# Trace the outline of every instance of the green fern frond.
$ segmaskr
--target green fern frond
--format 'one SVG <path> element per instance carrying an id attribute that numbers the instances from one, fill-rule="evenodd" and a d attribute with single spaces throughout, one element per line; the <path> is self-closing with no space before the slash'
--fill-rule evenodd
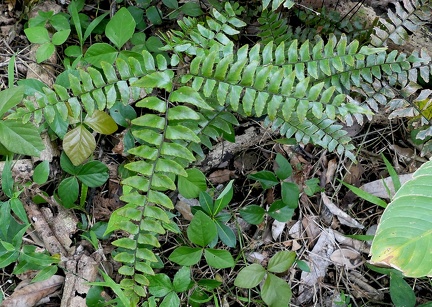
<path id="1" fill-rule="evenodd" d="M 408 0 L 403 2 L 403 6 L 400 2 L 395 2 L 395 13 L 390 8 L 387 13 L 388 21 L 380 17 L 381 28 L 375 28 L 375 34 L 372 35 L 371 40 L 371 45 L 378 47 L 386 45 L 389 39 L 394 43 L 398 45 L 402 45 L 408 40 L 409 36 L 408 32 L 415 32 L 423 25 L 429 22 L 432 12 L 429 0 Z"/>
<path id="2" fill-rule="evenodd" d="M 246 23 L 237 18 L 237 14 L 235 9 L 231 3 L 227 2 L 224 5 L 224 11 L 220 12 L 213 8 L 210 12 L 211 16 L 206 18 L 205 24 L 200 23 L 196 18 L 184 18 L 183 20 L 179 20 L 178 23 L 182 31 L 174 30 L 169 31 L 167 34 L 160 34 L 166 44 L 167 45 L 160 50 L 171 50 L 177 53 L 181 52 L 190 55 L 196 55 L 199 49 L 209 49 L 215 46 L 227 45 L 232 42 L 229 37 L 240 33 L 238 29 L 246 26 Z"/>
<path id="3" fill-rule="evenodd" d="M 264 0 L 262 1 L 263 7 L 262 9 L 265 10 L 271 3 L 271 10 L 274 11 L 278 9 L 282 4 L 283 6 L 284 7 L 289 9 L 292 8 L 294 6 L 295 2 L 291 0 Z"/>
<path id="4" fill-rule="evenodd" d="M 287 24 L 287 20 L 286 16 L 282 16 L 282 13 L 278 13 L 271 11 L 264 10 L 258 20 L 260 24 L 259 28 L 258 37 L 262 40 L 260 41 L 264 46 L 272 40 L 276 46 L 283 42 L 291 41 L 293 38 L 293 32 L 292 27 Z"/>

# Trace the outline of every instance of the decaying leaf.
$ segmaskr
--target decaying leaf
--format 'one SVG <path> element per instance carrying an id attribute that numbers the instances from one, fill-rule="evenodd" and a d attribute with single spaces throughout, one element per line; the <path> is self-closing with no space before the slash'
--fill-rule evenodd
<path id="1" fill-rule="evenodd" d="M 360 187 L 360 188 L 366 192 L 378 197 L 382 198 L 389 199 L 393 197 L 395 193 L 393 183 L 391 177 L 385 177 L 387 178 L 377 180 L 367 183 Z M 407 181 L 412 179 L 413 173 L 409 174 L 398 175 L 402 186 Z M 390 196 L 388 192 L 387 192 L 386 185 L 390 191 Z"/>
<path id="2" fill-rule="evenodd" d="M 331 264 L 330 255 L 334 252 L 336 244 L 334 234 L 332 228 L 322 230 L 317 242 L 312 250 L 309 254 L 309 258 L 308 265 L 310 269 L 310 272 L 302 272 L 299 289 L 299 295 L 296 302 L 301 305 L 310 301 L 317 291 L 318 281 L 326 275 L 327 267 Z"/>
<path id="3" fill-rule="evenodd" d="M 325 177 L 326 177 L 326 184 L 330 183 L 333 181 L 334 175 L 336 171 L 338 163 L 337 162 L 336 158 L 329 160 L 328 162 L 327 169 Z"/>
<path id="4" fill-rule="evenodd" d="M 272 224 L 272 228 L 271 230 L 273 239 L 276 241 L 279 239 L 282 233 L 285 228 L 286 224 L 286 222 L 280 222 L 276 220 L 274 220 Z"/>
<path id="5" fill-rule="evenodd" d="M 62 285 L 64 281 L 64 276 L 54 275 L 46 280 L 34 283 L 30 283 L 30 281 L 24 281 L 18 285 L 13 294 L 4 301 L 1 305 L 3 307 L 30 307 L 35 306 L 41 300 L 47 297 L 56 292 L 58 288 Z"/>
<path id="6" fill-rule="evenodd" d="M 224 169 L 222 170 L 218 170 L 211 173 L 208 177 L 209 181 L 214 184 L 222 184 L 227 182 L 234 178 L 236 178 L 235 171 L 233 171 L 228 169 Z"/>
<path id="7" fill-rule="evenodd" d="M 178 196 L 179 200 L 177 202 L 175 206 L 175 208 L 186 220 L 191 221 L 193 217 L 193 215 L 191 211 L 191 206 L 199 206 L 199 204 L 198 200 L 194 199 L 188 199 L 184 197 L 179 194 Z"/>
<path id="8" fill-rule="evenodd" d="M 341 248 L 339 249 L 334 251 L 330 257 L 330 258 L 334 264 L 343 266 L 348 269 L 353 269 L 359 266 L 364 262 L 359 252 L 352 249 L 345 248 Z"/>
<path id="9" fill-rule="evenodd" d="M 330 211 L 333 215 L 337 216 L 337 217 L 341 224 L 351 227 L 356 228 L 362 229 L 365 227 L 362 225 L 339 208 L 334 204 L 331 201 L 323 191 L 321 194 L 321 196 L 324 204 Z"/>

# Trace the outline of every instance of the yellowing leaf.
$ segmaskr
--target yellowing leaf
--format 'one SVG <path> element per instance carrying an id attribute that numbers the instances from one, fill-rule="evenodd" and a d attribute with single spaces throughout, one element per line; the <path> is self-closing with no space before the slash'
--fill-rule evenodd
<path id="1" fill-rule="evenodd" d="M 63 148 L 65 152 L 71 161 L 75 166 L 83 163 L 94 151 L 96 147 L 96 143 L 94 137 L 83 125 L 79 125 L 79 126 L 68 132 L 65 136 L 63 142 Z"/>
<path id="2" fill-rule="evenodd" d="M 114 133 L 118 128 L 117 124 L 115 122 L 111 116 L 104 112 L 99 110 L 95 110 L 91 116 L 87 115 L 84 121 L 84 123 L 91 127 L 94 130 L 99 133 L 108 135 Z"/>

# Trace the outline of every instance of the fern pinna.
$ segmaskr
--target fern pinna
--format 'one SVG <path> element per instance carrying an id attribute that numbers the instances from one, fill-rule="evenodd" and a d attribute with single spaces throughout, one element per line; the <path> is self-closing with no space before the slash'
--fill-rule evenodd
<path id="1" fill-rule="evenodd" d="M 132 121 L 136 146 L 127 152 L 134 158 L 124 167 L 134 173 L 122 181 L 124 195 L 120 198 L 127 204 L 113 213 L 106 232 L 119 231 L 125 236 L 113 242 L 117 249 L 113 259 L 123 264 L 118 272 L 125 276 L 116 290 L 123 304 L 135 306 L 141 298 L 147 295 L 146 288 L 149 284 L 148 276 L 153 274 L 153 264 L 159 261 L 153 250 L 161 246 L 158 237 L 168 231 L 179 232 L 178 226 L 170 219 L 173 204 L 166 192 L 177 190 L 176 177 L 187 176 L 186 169 L 197 160 L 204 157 L 203 145 L 211 149 L 212 141 L 221 136 L 233 141 L 233 125 L 237 124 L 236 114 L 243 116 L 266 116 L 265 123 L 286 137 L 295 136 L 299 142 L 311 142 L 355 160 L 354 147 L 339 122 L 362 121 L 364 115 L 370 116 L 379 106 L 394 100 L 396 96 L 388 87 L 398 85 L 408 86 L 419 73 L 423 76 L 430 61 L 425 54 L 408 56 L 395 51 L 387 53 L 385 48 L 361 46 L 358 41 L 332 35 L 324 39 L 319 37 L 299 43 L 296 39 L 276 43 L 272 40 L 264 44 L 246 45 L 238 48 L 231 37 L 240 33 L 238 29 L 247 25 L 236 17 L 236 7 L 227 2 L 223 13 L 212 9 L 212 16 L 201 22 L 194 18 L 186 18 L 178 22 L 181 29 L 161 35 L 167 43 L 163 50 L 171 52 L 171 56 L 153 55 L 146 51 L 138 56 L 117 59 L 114 65 L 102 62 L 99 68 L 88 67 L 70 73 L 68 86 L 55 85 L 52 89 L 45 88 L 34 91 L 35 100 L 26 100 L 23 107 L 10 116 L 40 123 L 44 114 L 48 123 L 59 136 L 64 136 L 68 128 L 54 123 L 71 118 L 70 125 L 80 123 L 83 112 L 90 114 L 112 107 L 116 101 L 134 105 L 141 115 Z M 283 3 L 292 6 L 291 1 L 273 1 L 272 6 L 278 6 Z"/>

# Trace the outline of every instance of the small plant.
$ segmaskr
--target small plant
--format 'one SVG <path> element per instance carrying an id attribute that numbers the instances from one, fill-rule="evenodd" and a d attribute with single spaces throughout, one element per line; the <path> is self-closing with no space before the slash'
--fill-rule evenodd
<path id="1" fill-rule="evenodd" d="M 25 33 L 30 42 L 39 45 L 36 52 L 36 59 L 39 64 L 51 57 L 55 52 L 55 46 L 59 46 L 66 42 L 71 32 L 69 20 L 62 14 L 55 14 L 51 11 L 47 12 L 39 11 L 37 16 L 29 20 L 28 28 L 24 30 Z M 49 29 L 54 29 L 54 32 L 51 36 Z"/>
<path id="2" fill-rule="evenodd" d="M 230 181 L 228 184 L 215 201 L 212 198 L 207 192 L 200 192 L 199 199 L 200 207 L 192 207 L 193 211 L 200 210 L 210 217 L 213 222 L 217 228 L 217 232 L 218 234 L 209 245 L 212 247 L 216 245 L 219 239 L 226 245 L 229 247 L 236 247 L 236 236 L 232 229 L 225 224 L 228 222 L 231 217 L 229 213 L 223 211 L 229 204 L 233 196 L 233 181 Z"/>
<path id="3" fill-rule="evenodd" d="M 87 197 L 87 191 L 89 187 L 98 187 L 105 183 L 109 176 L 109 171 L 106 165 L 99 161 L 91 161 L 79 166 L 74 166 L 64 152 L 60 159 L 60 163 L 61 167 L 64 171 L 72 176 L 62 180 L 58 188 L 58 195 L 63 206 L 67 208 L 73 208 L 75 203 L 79 196 L 79 182 L 81 182 L 81 199 L 79 208 L 84 208 L 84 203 Z"/>
<path id="4" fill-rule="evenodd" d="M 298 187 L 295 183 L 285 181 L 292 173 L 292 168 L 290 164 L 281 154 L 278 153 L 275 160 L 277 164 L 275 172 L 265 171 L 260 171 L 254 174 L 248 176 L 248 178 L 258 181 L 265 190 L 272 188 L 280 184 L 281 194 L 281 198 L 274 201 L 267 210 L 257 205 L 250 205 L 245 207 L 240 210 L 240 214 L 245 221 L 251 224 L 259 224 L 263 222 L 266 214 L 279 221 L 284 222 L 290 220 L 293 215 L 295 210 L 298 206 L 298 201 L 300 192 Z"/>
<path id="5" fill-rule="evenodd" d="M 191 288 L 193 284 L 191 278 L 191 271 L 189 267 L 182 266 L 184 267 L 180 268 L 174 276 L 172 283 L 169 277 L 165 274 L 161 273 L 153 276 L 149 276 L 150 284 L 153 285 L 149 287 L 149 293 L 154 297 L 158 298 L 165 297 L 162 301 L 158 306 L 166 307 L 175 306 L 180 306 L 181 304 L 180 298 L 178 297 L 177 293 L 185 292 Z"/>
<path id="6" fill-rule="evenodd" d="M 19 197 L 27 183 L 21 184 L 14 182 L 11 171 L 12 163 L 7 159 L 1 175 L 1 185 L 2 191 L 9 199 L 5 202 L 0 202 L 0 268 L 4 268 L 13 263 L 17 263 L 13 270 L 13 274 L 21 274 L 32 270 L 39 271 L 32 280 L 34 282 L 46 279 L 55 274 L 58 268 L 57 265 L 60 261 L 59 255 L 52 256 L 45 252 L 36 252 L 36 246 L 27 244 L 23 244 L 23 239 L 27 230 L 31 225 L 28 219 L 24 206 Z M 34 170 L 33 180 L 39 184 L 43 184 L 48 180 L 49 166 L 47 163 L 41 163 Z"/>
<path id="7" fill-rule="evenodd" d="M 261 264 L 251 264 L 242 269 L 238 274 L 234 282 L 234 285 L 241 288 L 251 289 L 261 284 L 260 289 L 260 294 L 263 301 L 270 307 L 285 307 L 289 305 L 292 294 L 290 285 L 284 280 L 274 274 L 280 274 L 286 272 L 294 263 L 297 255 L 291 251 L 279 251 L 270 259 L 266 270 Z"/>
<path id="8" fill-rule="evenodd" d="M 189 266 L 195 265 L 201 260 L 203 253 L 206 261 L 209 266 L 219 269 L 231 267 L 235 266 L 235 261 L 229 251 L 221 249 L 207 248 L 218 236 L 218 231 L 215 222 L 206 214 L 202 211 L 197 211 L 187 229 L 187 236 L 190 242 L 198 246 L 198 247 L 181 246 L 176 248 L 169 257 L 170 260 L 180 265 Z"/>

